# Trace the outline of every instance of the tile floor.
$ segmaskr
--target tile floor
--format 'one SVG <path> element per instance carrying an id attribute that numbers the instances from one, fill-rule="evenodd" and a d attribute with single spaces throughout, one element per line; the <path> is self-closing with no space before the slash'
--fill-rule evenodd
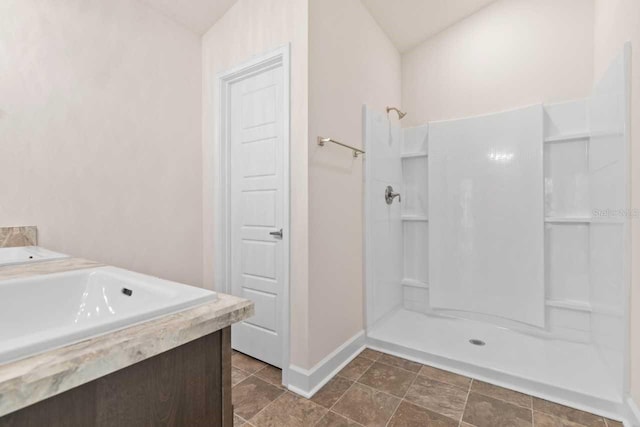
<path id="1" fill-rule="evenodd" d="M 281 384 L 281 373 L 278 369 L 235 351 L 232 357 L 233 404 L 235 412 L 234 425 L 249 427 L 273 427 L 316 426 L 320 427 L 357 426 L 458 427 L 619 427 L 621 423 L 459 375 L 368 349 L 366 349 L 346 366 L 311 399 L 305 399 L 286 390 Z"/>

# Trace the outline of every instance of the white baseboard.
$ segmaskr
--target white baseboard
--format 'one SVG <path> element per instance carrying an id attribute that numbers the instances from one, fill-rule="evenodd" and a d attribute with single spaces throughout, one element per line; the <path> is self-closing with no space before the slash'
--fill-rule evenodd
<path id="1" fill-rule="evenodd" d="M 291 364 L 289 368 L 287 388 L 297 394 L 306 398 L 310 398 L 345 366 L 359 354 L 365 348 L 365 335 L 364 331 L 360 331 L 323 359 L 310 369 L 308 370 Z"/>
<path id="2" fill-rule="evenodd" d="M 627 397 L 626 401 L 627 415 L 627 422 L 625 422 L 625 427 L 636 427 L 640 426 L 640 409 L 636 403 L 631 397 Z"/>

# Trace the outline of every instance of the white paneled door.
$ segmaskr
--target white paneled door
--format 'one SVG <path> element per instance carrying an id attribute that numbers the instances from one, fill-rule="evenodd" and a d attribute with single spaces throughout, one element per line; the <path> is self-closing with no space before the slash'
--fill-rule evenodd
<path id="1" fill-rule="evenodd" d="M 249 75 L 232 83 L 228 98 L 229 188 L 230 214 L 230 241 L 229 276 L 232 294 L 252 300 L 255 304 L 255 315 L 247 320 L 233 326 L 232 345 L 237 350 L 278 367 L 283 367 L 283 318 L 281 314 L 284 310 L 283 293 L 286 280 L 285 262 L 286 250 L 283 234 L 288 232 L 287 216 L 288 202 L 285 192 L 286 165 L 285 158 L 287 124 L 284 98 L 285 94 L 283 66 L 280 64 Z"/>

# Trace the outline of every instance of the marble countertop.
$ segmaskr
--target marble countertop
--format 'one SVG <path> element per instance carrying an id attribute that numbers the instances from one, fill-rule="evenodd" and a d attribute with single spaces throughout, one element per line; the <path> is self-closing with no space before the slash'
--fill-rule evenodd
<path id="1" fill-rule="evenodd" d="M 0 416 L 2 416 L 96 379 L 226 327 L 249 317 L 254 314 L 254 305 L 248 300 L 220 293 L 217 300 L 109 333 L 22 359 L 0 365 Z M 25 265 L 0 267 L 0 280 L 65 271 L 98 267 L 104 264 L 77 258 L 66 259 Z"/>

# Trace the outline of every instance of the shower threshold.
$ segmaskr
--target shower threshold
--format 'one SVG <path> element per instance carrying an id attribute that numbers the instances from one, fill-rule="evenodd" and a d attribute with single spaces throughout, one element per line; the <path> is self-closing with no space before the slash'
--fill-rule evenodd
<path id="1" fill-rule="evenodd" d="M 404 309 L 399 309 L 380 320 L 367 331 L 367 344 L 372 348 L 522 392 L 559 403 L 607 416 L 619 414 L 623 404 L 623 398 L 607 368 L 592 345 L 544 338 L 521 333 L 487 323 L 470 320 L 433 316 Z"/>

